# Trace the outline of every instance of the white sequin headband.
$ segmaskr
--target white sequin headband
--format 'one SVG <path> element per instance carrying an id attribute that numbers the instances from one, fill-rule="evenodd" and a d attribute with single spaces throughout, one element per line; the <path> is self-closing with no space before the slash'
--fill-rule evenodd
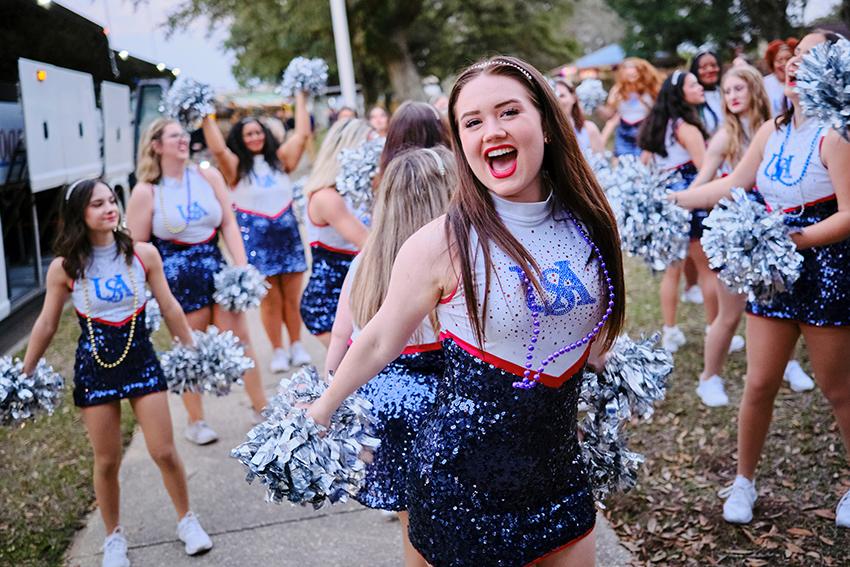
<path id="1" fill-rule="evenodd" d="M 77 186 L 86 181 L 92 180 L 88 178 L 83 178 L 76 181 L 70 185 L 66 191 L 65 198 L 66 203 Z"/>
<path id="2" fill-rule="evenodd" d="M 491 65 L 504 65 L 509 66 L 516 69 L 522 73 L 526 78 L 529 82 L 534 83 L 531 74 L 527 70 L 520 66 L 512 62 L 499 59 L 486 61 L 473 65 L 473 68 L 478 69 L 482 69 L 487 67 Z"/>
<path id="3" fill-rule="evenodd" d="M 673 73 L 671 81 L 674 86 L 677 86 L 679 80 L 683 73 L 681 70 L 677 70 Z"/>
<path id="4" fill-rule="evenodd" d="M 446 173 L 445 165 L 442 159 L 437 152 L 430 148 L 423 148 L 424 151 L 433 156 L 433 157 L 437 163 L 438 167 L 438 171 L 441 177 L 444 177 Z"/>

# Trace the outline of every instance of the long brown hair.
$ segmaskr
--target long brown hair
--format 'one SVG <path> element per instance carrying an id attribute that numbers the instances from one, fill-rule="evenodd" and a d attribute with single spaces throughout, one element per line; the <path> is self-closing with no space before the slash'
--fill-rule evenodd
<path id="1" fill-rule="evenodd" d="M 574 96 L 574 102 L 570 114 L 574 124 L 576 131 L 581 131 L 584 125 L 585 118 L 578 99 L 576 95 L 576 89 L 571 83 L 562 78 L 554 79 L 555 85 L 561 85 L 569 91 Z"/>
<path id="2" fill-rule="evenodd" d="M 507 229 L 496 211 L 487 187 L 476 177 L 464 155 L 455 108 L 461 91 L 470 81 L 484 74 L 511 78 L 521 84 L 527 91 L 532 102 L 541 114 L 543 129 L 549 141 L 545 146 L 541 172 L 544 182 L 551 189 L 554 209 L 570 211 L 582 222 L 599 249 L 608 267 L 616 299 L 602 337 L 604 346 L 609 347 L 619 333 L 624 321 L 625 303 L 622 255 L 616 221 L 605 195 L 581 152 L 574 131 L 555 97 L 554 92 L 540 72 L 524 61 L 514 57 L 498 56 L 472 65 L 460 74 L 451 92 L 449 103 L 449 116 L 459 177 L 458 187 L 449 206 L 446 225 L 447 237 L 460 264 L 463 289 L 466 298 L 467 314 L 480 345 L 485 341 L 484 318 L 487 312 L 487 295 L 483 299 L 483 311 L 479 314 L 470 240 L 470 233 L 475 230 L 485 265 L 485 290 L 489 289 L 492 262 L 490 248 L 491 241 L 521 267 L 541 296 L 540 268 L 529 252 Z"/>
<path id="3" fill-rule="evenodd" d="M 380 160 L 380 171 L 384 171 L 391 160 L 397 155 L 412 148 L 426 148 L 442 145 L 446 146 L 450 144 L 447 130 L 440 114 L 432 105 L 423 102 L 413 101 L 405 101 L 396 111 L 391 118 L 383 151 Z"/>
<path id="4" fill-rule="evenodd" d="M 400 248 L 409 237 L 426 224 L 445 213 L 449 202 L 451 191 L 457 184 L 455 160 L 450 151 L 441 145 L 428 149 L 412 149 L 400 154 L 390 162 L 382 177 L 376 196 L 375 210 L 371 230 L 358 260 L 359 264 L 350 290 L 350 302 L 353 322 L 361 328 L 376 314 L 386 296 L 393 264 Z M 438 328 L 436 318 L 433 312 L 430 317 L 436 334 Z M 422 342 L 422 337 L 414 335 L 415 342 Z"/>
<path id="5" fill-rule="evenodd" d="M 737 78 L 743 81 L 747 86 L 750 99 L 747 109 L 740 116 L 730 111 L 725 102 L 725 93 L 723 108 L 724 121 L 722 127 L 728 133 L 729 141 L 723 155 L 724 159 L 733 167 L 739 162 L 754 133 L 759 129 L 764 122 L 770 119 L 771 113 L 770 100 L 765 90 L 762 76 L 755 68 L 748 66 L 740 66 L 730 68 L 722 78 L 721 86 L 730 78 Z M 747 127 L 742 119 L 746 119 Z"/>
<path id="6" fill-rule="evenodd" d="M 62 266 L 67 275 L 74 280 L 84 277 L 92 252 L 92 246 L 88 236 L 89 229 L 85 222 L 85 213 L 96 185 L 101 184 L 108 188 L 117 202 L 117 196 L 112 188 L 99 178 L 80 180 L 61 190 L 59 198 L 61 199 L 58 231 L 53 245 L 54 255 L 63 258 Z M 123 255 L 128 266 L 132 263 L 134 254 L 132 238 L 122 229 L 119 219 L 119 228 L 114 233 L 118 254 Z"/>
<path id="7" fill-rule="evenodd" d="M 631 93 L 635 93 L 641 96 L 648 93 L 654 101 L 658 95 L 663 81 L 663 76 L 653 65 L 644 59 L 636 57 L 629 57 L 624 60 L 617 69 L 615 83 L 610 92 L 609 99 L 609 104 L 614 106 L 626 100 Z M 638 79 L 634 82 L 627 81 L 625 77 L 625 66 L 634 66 L 638 73 Z"/>

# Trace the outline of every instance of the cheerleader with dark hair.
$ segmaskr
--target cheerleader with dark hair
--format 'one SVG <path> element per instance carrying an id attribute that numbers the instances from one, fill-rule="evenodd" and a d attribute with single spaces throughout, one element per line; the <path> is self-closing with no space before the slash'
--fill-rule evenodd
<path id="1" fill-rule="evenodd" d="M 586 119 L 575 93 L 575 86 L 563 79 L 558 78 L 554 80 L 557 98 L 559 102 L 575 131 L 576 137 L 582 152 L 587 156 L 604 151 L 601 134 L 596 124 Z"/>
<path id="2" fill-rule="evenodd" d="M 23 366 L 24 372 L 30 375 L 54 336 L 66 301 L 71 298 L 81 330 L 74 365 L 74 403 L 79 407 L 94 454 L 94 487 L 97 502 L 107 533 L 103 548 L 102 567 L 128 567 L 127 542 L 119 522 L 119 471 L 122 453 L 120 400 L 128 399 L 144 435 L 148 451 L 159 469 L 179 520 L 176 533 L 184 543 L 186 553 L 193 555 L 210 549 L 213 543 L 189 508 L 185 469 L 174 445 L 165 378 L 151 343 L 145 323 L 146 285 L 150 287 L 171 332 L 185 344 L 192 344 L 190 329 L 182 310 L 169 289 L 160 256 L 152 245 L 141 243 L 135 244 L 122 228 L 116 193 L 107 185 L 95 178 L 75 182 L 65 190 L 55 248 L 56 257 L 48 268 L 45 300 L 41 313 L 33 327 Z"/>
<path id="3" fill-rule="evenodd" d="M 723 122 L 724 117 L 723 108 L 724 104 L 720 87 L 721 75 L 720 61 L 716 53 L 709 51 L 701 51 L 693 59 L 690 66 L 690 73 L 696 77 L 704 92 L 704 102 L 698 106 L 699 115 L 708 134 L 713 135 Z"/>

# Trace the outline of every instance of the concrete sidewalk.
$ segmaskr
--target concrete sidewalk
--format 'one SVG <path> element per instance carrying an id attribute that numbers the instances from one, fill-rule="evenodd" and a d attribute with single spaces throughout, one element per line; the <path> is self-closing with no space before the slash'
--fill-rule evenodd
<path id="1" fill-rule="evenodd" d="M 297 506 L 268 504 L 264 499 L 264 488 L 258 483 L 249 486 L 244 480 L 244 469 L 228 452 L 241 442 L 252 425 L 250 408 L 244 393 L 240 389 L 225 398 L 205 397 L 206 420 L 221 436 L 217 443 L 202 448 L 191 444 L 182 437 L 186 414 L 179 397 L 169 396 L 177 446 L 186 466 L 192 508 L 214 540 L 214 549 L 199 557 L 187 557 L 176 535 L 176 518 L 157 469 L 147 453 L 141 431 L 137 431 L 125 454 L 121 471 L 122 522 L 130 545 L 129 557 L 135 567 L 163 566 L 186 567 L 267 565 L 292 566 L 397 566 L 402 564 L 400 524 L 396 521 L 388 521 L 381 513 L 353 503 L 328 507 L 318 511 Z M 98 567 L 101 560 L 100 547 L 105 536 L 99 513 L 95 511 L 87 518 L 86 527 L 77 534 L 66 556 L 66 564 L 75 567 Z M 629 565 L 630 553 L 617 543 L 616 536 L 600 515 L 597 525 L 597 564 L 604 567 Z M 281 375 L 274 376 L 266 370 L 271 351 L 257 314 L 249 314 L 252 341 L 256 348 L 267 391 L 273 393 Z M 308 335 L 304 342 L 317 364 L 324 361 L 324 348 Z"/>

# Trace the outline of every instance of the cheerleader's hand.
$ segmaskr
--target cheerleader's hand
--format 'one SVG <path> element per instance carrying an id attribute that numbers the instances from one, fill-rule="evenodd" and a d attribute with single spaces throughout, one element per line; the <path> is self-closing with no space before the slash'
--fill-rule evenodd
<path id="1" fill-rule="evenodd" d="M 307 407 L 306 415 L 314 420 L 317 424 L 328 428 L 330 425 L 330 419 L 333 412 L 323 409 L 322 398 L 308 405 L 300 405 L 297 407 Z"/>
<path id="2" fill-rule="evenodd" d="M 687 209 L 692 209 L 699 208 L 699 204 L 695 192 L 691 189 L 669 193 L 666 198 L 678 206 Z"/>

